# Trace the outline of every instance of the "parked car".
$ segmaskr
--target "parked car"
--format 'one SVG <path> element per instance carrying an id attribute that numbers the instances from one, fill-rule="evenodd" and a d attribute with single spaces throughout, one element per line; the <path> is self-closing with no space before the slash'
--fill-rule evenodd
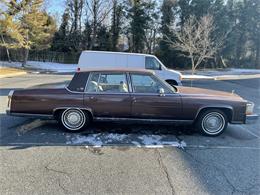
<path id="1" fill-rule="evenodd" d="M 242 124 L 246 123 L 248 118 L 252 117 L 254 104 L 233 93 L 179 86 L 174 88 L 166 82 L 157 77 L 154 72 L 145 70 L 126 69 L 114 70 L 111 69 L 107 70 L 96 70 L 80 72 L 76 73 L 70 83 L 65 87 L 54 87 L 27 89 L 11 91 L 8 97 L 8 114 L 18 116 L 34 116 L 38 117 L 42 116 L 57 119 L 62 124 L 65 129 L 72 132 L 80 131 L 92 121 L 146 121 L 147 123 L 154 122 L 169 122 L 194 124 L 199 131 L 205 135 L 214 136 L 223 133 L 229 123 L 238 124 Z"/>
<path id="2" fill-rule="evenodd" d="M 86 71 L 94 67 L 99 69 L 114 68 L 133 68 L 153 70 L 157 76 L 169 83 L 171 85 L 181 85 L 182 76 L 180 72 L 166 68 L 163 64 L 156 56 L 147 54 L 133 53 L 117 52 L 95 51 L 83 51 L 80 56 L 78 64 L 78 71 Z"/>

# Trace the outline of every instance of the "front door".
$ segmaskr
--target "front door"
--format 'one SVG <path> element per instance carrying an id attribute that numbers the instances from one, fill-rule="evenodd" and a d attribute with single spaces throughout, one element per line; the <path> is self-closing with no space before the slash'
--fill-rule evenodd
<path id="1" fill-rule="evenodd" d="M 180 95 L 171 90 L 170 88 L 161 81 L 152 75 L 146 74 L 131 74 L 131 77 L 133 92 L 131 95 L 132 101 L 132 117 L 137 118 L 163 119 L 170 119 L 177 120 L 181 118 L 182 111 L 181 100 Z M 165 93 L 158 93 L 163 91 Z"/>
<path id="2" fill-rule="evenodd" d="M 84 96 L 84 104 L 87 108 L 91 108 L 94 115 L 94 117 L 107 117 L 111 118 L 130 117 L 131 113 L 131 101 L 128 87 L 127 78 L 125 73 L 97 73 L 99 72 L 91 74 L 86 88 L 86 92 Z"/>

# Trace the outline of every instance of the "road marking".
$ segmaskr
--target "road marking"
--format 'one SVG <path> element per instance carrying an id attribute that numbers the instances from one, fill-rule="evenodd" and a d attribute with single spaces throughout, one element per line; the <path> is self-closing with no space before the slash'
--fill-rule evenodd
<path id="1" fill-rule="evenodd" d="M 242 126 L 240 126 L 240 128 L 252 135 L 259 139 L 260 137 L 260 136 L 259 136 L 256 134 L 250 131 L 246 128 Z"/>
<path id="2" fill-rule="evenodd" d="M 24 134 L 27 133 L 27 132 L 39 127 L 45 125 L 45 124 L 50 122 L 50 121 L 38 119 L 34 120 L 33 121 L 18 127 L 16 130 L 16 131 L 19 136 Z"/>
<path id="3" fill-rule="evenodd" d="M 260 148 L 256 147 L 252 147 L 240 146 L 215 146 L 199 145 L 187 145 L 186 148 L 193 148 L 208 149 L 249 149 L 256 150 L 260 150 Z"/>
<path id="4" fill-rule="evenodd" d="M 239 75 L 226 75 L 216 76 L 214 77 L 216 81 L 217 80 L 236 80 L 247 79 L 251 79 L 260 78 L 260 74 L 243 75 L 242 75 L 241 74 Z"/>

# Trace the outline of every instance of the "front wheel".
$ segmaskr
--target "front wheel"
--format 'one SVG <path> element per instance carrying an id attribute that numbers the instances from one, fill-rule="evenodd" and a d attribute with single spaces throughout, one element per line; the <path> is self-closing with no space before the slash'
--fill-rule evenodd
<path id="1" fill-rule="evenodd" d="M 82 130 L 89 122 L 88 114 L 87 116 L 82 110 L 74 108 L 70 108 L 61 112 L 60 116 L 59 118 L 60 122 L 64 128 L 68 131 L 73 132 L 78 132 Z"/>
<path id="2" fill-rule="evenodd" d="M 209 136 L 217 136 L 223 133 L 227 127 L 228 122 L 226 114 L 220 110 L 214 109 L 215 110 L 211 109 L 213 110 L 208 110 L 200 114 L 196 122 L 196 126 L 197 130 L 201 132 L 203 134 Z"/>

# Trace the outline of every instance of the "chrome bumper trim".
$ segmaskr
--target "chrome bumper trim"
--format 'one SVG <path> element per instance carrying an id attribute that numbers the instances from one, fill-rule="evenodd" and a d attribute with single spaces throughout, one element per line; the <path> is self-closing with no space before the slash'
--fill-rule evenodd
<path id="1" fill-rule="evenodd" d="M 257 119 L 258 121 L 259 116 L 256 114 L 252 114 L 250 115 L 246 115 L 246 124 L 252 123 L 256 123 Z"/>

